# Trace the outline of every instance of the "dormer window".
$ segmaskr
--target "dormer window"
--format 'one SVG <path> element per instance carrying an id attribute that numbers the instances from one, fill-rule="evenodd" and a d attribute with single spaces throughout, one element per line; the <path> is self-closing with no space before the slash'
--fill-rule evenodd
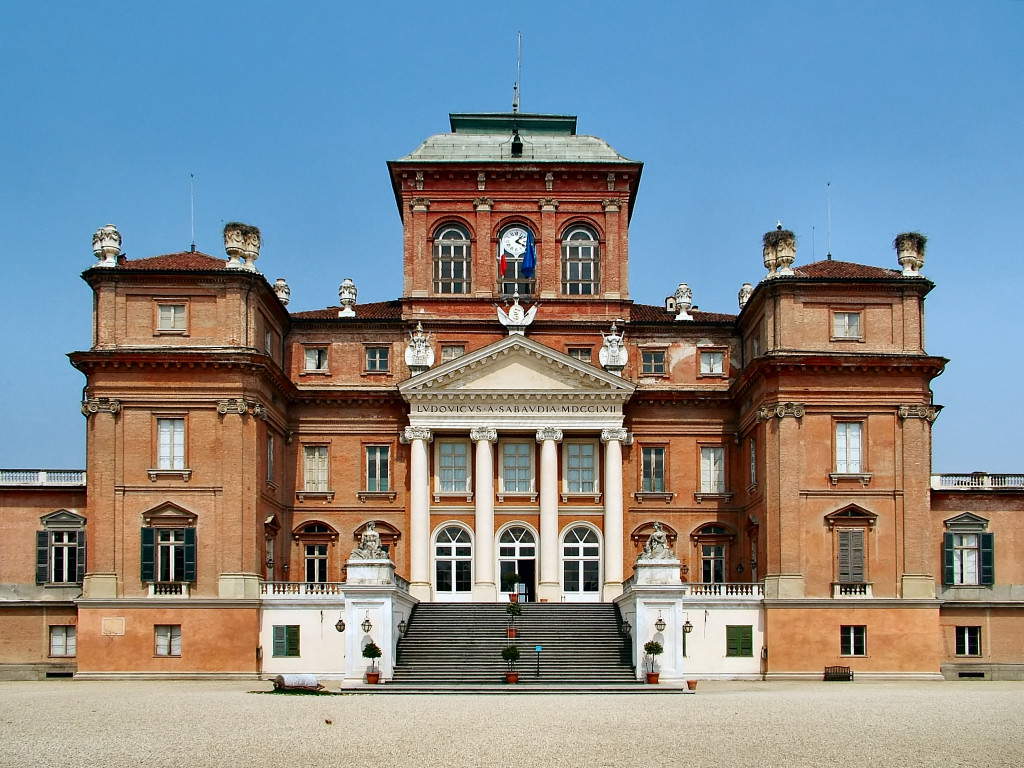
<path id="1" fill-rule="evenodd" d="M 469 233 L 461 226 L 449 224 L 441 227 L 434 237 L 434 292 L 440 294 L 469 294 L 471 284 L 471 245 Z"/>

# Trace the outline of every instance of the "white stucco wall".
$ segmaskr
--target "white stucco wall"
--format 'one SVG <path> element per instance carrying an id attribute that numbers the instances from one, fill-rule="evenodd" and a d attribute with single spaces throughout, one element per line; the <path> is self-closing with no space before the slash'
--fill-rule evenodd
<path id="1" fill-rule="evenodd" d="M 764 642 L 764 617 L 760 605 L 747 603 L 733 604 L 717 604 L 683 604 L 682 611 L 685 621 L 687 617 L 694 627 L 686 640 L 686 655 L 682 663 L 688 679 L 761 679 L 761 652 Z M 752 657 L 726 657 L 726 629 L 728 625 L 752 625 Z"/>
<path id="2" fill-rule="evenodd" d="M 324 679 L 339 679 L 345 677 L 346 663 L 346 633 L 338 633 L 334 626 L 344 610 L 343 606 L 302 603 L 291 601 L 287 604 L 263 604 L 260 638 L 262 650 L 262 673 L 267 676 L 288 673 L 301 673 L 314 674 Z M 296 625 L 300 627 L 300 657 L 273 657 L 273 625 Z"/>

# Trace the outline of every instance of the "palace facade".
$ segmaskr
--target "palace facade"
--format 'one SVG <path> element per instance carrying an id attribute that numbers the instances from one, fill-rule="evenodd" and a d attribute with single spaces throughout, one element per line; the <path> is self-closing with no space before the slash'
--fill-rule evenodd
<path id="1" fill-rule="evenodd" d="M 225 259 L 193 251 L 127 260 L 116 228 L 104 226 L 94 237 L 95 262 L 82 274 L 93 293 L 93 344 L 69 357 L 85 378 L 86 471 L 0 471 L 0 676 L 252 676 L 294 671 L 353 678 L 364 613 L 388 677 L 396 642 L 419 602 L 615 602 L 641 644 L 657 635 L 667 649 L 662 671 L 685 677 L 820 677 L 823 666 L 846 665 L 862 676 L 1024 678 L 1024 476 L 931 475 L 931 430 L 938 413 L 929 385 L 948 361 L 925 350 L 924 240 L 911 232 L 897 238 L 899 269 L 830 260 L 797 266 L 793 233 L 776 228 L 763 238 L 764 280 L 741 287 L 736 314 L 698 311 L 685 283 L 660 305 L 634 303 L 629 286 L 629 225 L 643 168 L 599 138 L 577 134 L 575 116 L 453 113 L 450 130 L 387 165 L 404 233 L 404 287 L 394 301 L 361 304 L 352 280 L 342 282 L 337 307 L 290 313 L 287 281 L 268 281 L 257 269 L 261 233 L 235 222 L 225 227 Z M 397 576 L 377 583 L 352 577 L 349 556 L 372 522 Z M 633 567 L 657 522 L 678 561 L 653 584 L 636 580 Z"/>

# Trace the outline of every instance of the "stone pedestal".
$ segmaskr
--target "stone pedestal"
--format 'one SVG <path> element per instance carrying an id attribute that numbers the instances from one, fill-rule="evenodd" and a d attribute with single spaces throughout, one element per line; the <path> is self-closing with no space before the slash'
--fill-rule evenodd
<path id="1" fill-rule="evenodd" d="M 218 582 L 218 597 L 225 599 L 259 599 L 261 595 L 260 578 L 256 573 L 221 573 Z"/>
<path id="2" fill-rule="evenodd" d="M 764 583 L 764 596 L 768 599 L 795 599 L 805 597 L 805 581 L 803 575 L 797 574 L 778 574 L 766 576 Z"/>
<path id="3" fill-rule="evenodd" d="M 396 583 L 394 577 L 395 564 L 386 558 L 377 559 L 351 559 L 347 561 L 346 566 L 347 579 L 345 583 L 347 587 L 354 584 L 361 585 L 392 585 Z"/>
<path id="4" fill-rule="evenodd" d="M 92 573 L 85 575 L 83 583 L 83 590 L 82 597 L 86 599 L 116 599 L 118 596 L 118 582 L 116 573 Z"/>
<path id="5" fill-rule="evenodd" d="M 935 599 L 936 593 L 934 577 L 930 575 L 922 575 L 904 574 L 901 578 L 901 597 L 904 599 Z"/>
<path id="6" fill-rule="evenodd" d="M 363 683 L 371 661 L 362 657 L 362 649 L 372 640 L 382 649 L 382 657 L 376 661 L 383 681 L 392 679 L 399 637 L 398 626 L 403 620 L 407 622 L 418 600 L 397 584 L 394 575 L 394 564 L 387 558 L 351 559 L 347 562 L 347 579 L 344 586 L 345 654 L 345 682 L 350 685 Z M 362 624 L 369 619 L 370 631 L 364 631 Z"/>
<path id="7" fill-rule="evenodd" d="M 636 586 L 678 586 L 682 584 L 680 573 L 680 561 L 676 558 L 645 559 L 637 560 L 635 564 Z"/>

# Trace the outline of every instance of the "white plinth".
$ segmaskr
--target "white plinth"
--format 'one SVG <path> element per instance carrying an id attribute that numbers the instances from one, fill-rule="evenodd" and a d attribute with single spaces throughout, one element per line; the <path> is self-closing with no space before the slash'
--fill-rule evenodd
<path id="1" fill-rule="evenodd" d="M 394 564 L 387 558 L 380 559 L 351 559 L 347 561 L 347 577 L 346 584 L 375 585 L 394 585 Z"/>
<path id="2" fill-rule="evenodd" d="M 664 559 L 645 559 L 637 560 L 635 564 L 636 586 L 673 586 L 681 584 L 680 569 L 680 561 L 675 558 L 666 558 Z"/>

